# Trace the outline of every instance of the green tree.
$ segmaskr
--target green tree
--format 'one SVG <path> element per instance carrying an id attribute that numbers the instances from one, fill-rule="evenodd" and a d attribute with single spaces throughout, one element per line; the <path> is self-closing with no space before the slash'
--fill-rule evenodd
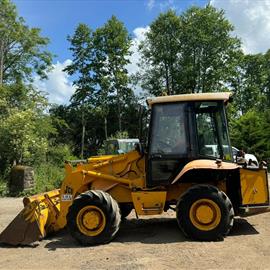
<path id="1" fill-rule="evenodd" d="M 255 154 L 259 160 L 264 159 L 269 159 L 270 155 L 270 145 L 269 141 L 270 131 L 270 111 L 269 109 L 264 112 L 259 112 L 253 109 L 249 111 L 237 119 L 231 120 L 231 136 L 232 144 L 245 151 L 251 153 Z"/>
<path id="2" fill-rule="evenodd" d="M 235 95 L 234 96 L 236 111 L 240 115 L 244 114 L 253 108 L 259 109 L 260 107 L 265 108 L 262 103 L 266 101 L 263 97 L 265 88 L 266 80 L 265 82 L 267 69 L 265 65 L 266 63 L 264 54 L 257 54 L 253 55 L 249 54 L 250 55 L 242 55 L 237 66 L 237 72 L 233 78 L 232 76 L 231 85 L 232 89 Z"/>
<path id="3" fill-rule="evenodd" d="M 25 23 L 24 19 L 18 16 L 15 5 L 8 0 L 0 0 L 0 75 L 0 84 L 26 80 L 32 79 L 33 71 L 44 79 L 46 76 L 46 72 L 51 65 L 52 58 L 52 54 L 45 49 L 49 41 L 48 38 L 40 37 L 40 28 L 29 28 Z"/>
<path id="4" fill-rule="evenodd" d="M 56 131 L 52 126 L 49 115 L 44 114 L 44 110 L 46 109 L 48 104 L 46 99 L 39 93 L 30 87 L 20 84 L 16 85 L 4 86 L 0 87 L 0 98 L 1 102 L 0 107 L 0 152 L 1 168 L 4 169 L 15 164 L 26 164 L 30 165 L 37 164 L 45 160 L 48 147 L 48 135 Z"/>
<path id="5" fill-rule="evenodd" d="M 112 103 L 117 104 L 118 110 L 118 115 L 119 131 L 122 127 L 122 112 L 124 107 L 132 98 L 132 92 L 128 87 L 128 76 L 126 66 L 129 62 L 127 58 L 129 54 L 130 40 L 128 33 L 123 24 L 114 16 L 104 25 L 92 32 L 87 25 L 81 24 L 77 27 L 73 36 L 68 38 L 71 44 L 70 48 L 73 54 L 73 63 L 65 69 L 70 75 L 76 74 L 78 79 L 74 80 L 74 84 L 77 88 L 75 93 L 71 99 L 73 106 L 81 106 L 82 118 L 82 125 L 84 132 L 82 132 L 82 145 L 84 144 L 85 130 L 85 115 L 91 113 L 95 110 L 94 114 L 104 119 L 104 130 L 105 138 L 108 138 L 108 133 L 107 120 L 110 109 L 109 108 Z"/>
<path id="6" fill-rule="evenodd" d="M 220 9 L 220 11 L 209 5 L 208 4 L 205 8 L 193 7 L 189 9 L 181 15 L 182 27 L 183 30 L 181 35 L 182 45 L 182 56 L 180 60 L 180 75 L 183 86 L 182 90 L 194 93 L 199 92 L 220 91 L 227 87 L 227 82 L 234 74 L 240 51 L 240 40 L 232 35 L 233 26 L 224 15 L 224 11 Z"/>
<path id="7" fill-rule="evenodd" d="M 127 31 L 123 23 L 118 20 L 115 16 L 112 16 L 105 25 L 97 29 L 94 34 L 94 51 L 95 57 L 93 62 L 99 93 L 99 105 L 103 104 L 107 107 L 108 103 L 115 98 L 118 110 L 118 117 L 119 131 L 122 132 L 122 109 L 125 104 L 130 98 L 132 92 L 128 85 L 129 82 L 128 73 L 126 66 L 129 62 L 128 57 L 130 53 L 129 49 L 131 44 L 131 41 Z M 102 110 L 107 109 L 102 106 Z"/>
<path id="8" fill-rule="evenodd" d="M 262 96 L 262 98 L 261 103 L 262 101 L 261 108 L 262 110 L 269 109 L 270 107 L 270 48 L 264 55 L 263 74 L 263 86 L 261 90 Z"/>
<path id="9" fill-rule="evenodd" d="M 240 52 L 240 42 L 238 38 L 232 37 L 233 26 L 225 17 L 223 11 L 220 11 L 209 5 L 203 8 L 192 7 L 178 17 L 172 10 L 162 14 L 151 24 L 149 33 L 146 36 L 146 41 L 142 44 L 141 49 L 142 54 L 146 62 L 151 67 L 142 71 L 143 86 L 155 95 L 161 95 L 164 91 L 168 94 L 190 93 L 216 91 L 220 91 L 226 88 L 231 77 L 234 76 L 238 57 Z"/>
<path id="10" fill-rule="evenodd" d="M 68 36 L 67 40 L 69 41 L 71 46 L 69 49 L 71 50 L 73 59 L 71 64 L 67 66 L 64 70 L 70 75 L 76 75 L 77 78 L 73 80 L 73 85 L 77 86 L 76 87 L 76 91 L 72 97 L 72 102 L 82 103 L 86 100 L 93 99 L 95 91 L 95 84 L 92 71 L 93 52 L 92 37 L 92 30 L 85 24 L 79 24 L 75 31 L 73 36 Z"/>
<path id="11" fill-rule="evenodd" d="M 170 10 L 168 12 L 160 14 L 156 20 L 150 25 L 150 31 L 146 33 L 146 38 L 140 46 L 140 50 L 143 56 L 141 60 L 141 67 L 144 68 L 144 72 L 142 76 L 142 87 L 157 95 L 165 91 L 168 95 L 177 93 L 179 86 L 179 80 L 178 67 L 179 57 L 178 55 L 181 50 L 181 44 L 182 42 L 180 38 L 181 32 L 181 20 L 174 11 Z"/>
<path id="12" fill-rule="evenodd" d="M 75 31 L 74 35 L 67 38 L 71 45 L 70 49 L 72 52 L 73 60 L 71 64 L 67 66 L 64 70 L 70 75 L 76 75 L 77 77 L 72 84 L 76 86 L 76 90 L 71 99 L 72 103 L 77 106 L 81 114 L 81 150 L 80 155 L 82 159 L 84 155 L 85 141 L 85 130 L 86 122 L 85 117 L 86 111 L 86 107 L 92 105 L 93 107 L 95 103 L 94 101 L 95 97 L 94 93 L 96 92 L 92 65 L 93 59 L 92 31 L 87 25 L 83 24 L 79 24 Z"/>

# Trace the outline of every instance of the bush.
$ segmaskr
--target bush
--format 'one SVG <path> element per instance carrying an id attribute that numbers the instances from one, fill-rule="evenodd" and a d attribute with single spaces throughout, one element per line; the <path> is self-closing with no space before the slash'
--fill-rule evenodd
<path id="1" fill-rule="evenodd" d="M 33 190 L 20 193 L 20 196 L 25 196 L 32 195 L 38 193 L 44 192 L 58 188 L 60 188 L 64 177 L 64 160 L 77 159 L 77 157 L 73 156 L 69 146 L 67 145 L 58 145 L 56 146 L 50 146 L 47 153 L 47 161 L 39 162 L 35 162 L 37 163 L 32 165 L 34 169 L 35 187 Z M 4 196 L 8 195 L 8 190 L 7 183 L 9 178 L 9 174 L 10 170 L 6 170 L 6 172 L 0 179 L 0 196 Z"/>
<path id="2" fill-rule="evenodd" d="M 63 180 L 64 178 L 64 168 L 50 163 L 44 163 L 34 168 L 35 174 L 35 178 L 36 184 L 35 188 L 34 193 L 39 193 L 48 191 L 52 190 L 56 188 L 60 188 Z"/>
<path id="3" fill-rule="evenodd" d="M 78 159 L 72 153 L 70 148 L 68 145 L 60 144 L 56 146 L 50 146 L 48 150 L 47 157 L 47 162 L 54 165 L 63 166 L 65 160 L 67 160 Z"/>
<path id="4" fill-rule="evenodd" d="M 48 191 L 56 188 L 60 188 L 64 177 L 64 161 L 67 160 L 77 159 L 77 157 L 73 156 L 69 146 L 60 144 L 56 146 L 50 146 L 47 155 L 47 162 L 41 164 L 34 167 L 35 171 L 35 177 L 36 185 L 35 192 L 38 193 Z"/>
<path id="5" fill-rule="evenodd" d="M 0 179 L 0 196 L 6 196 L 8 192 L 7 186 L 7 182 L 3 179 Z"/>

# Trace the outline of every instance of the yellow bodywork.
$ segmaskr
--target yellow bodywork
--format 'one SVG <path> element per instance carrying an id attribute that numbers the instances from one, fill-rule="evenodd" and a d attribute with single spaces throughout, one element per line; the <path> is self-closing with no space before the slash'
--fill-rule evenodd
<path id="1" fill-rule="evenodd" d="M 145 156 L 140 155 L 137 151 L 133 151 L 126 154 L 111 156 L 92 157 L 85 163 L 79 163 L 74 167 L 69 163 L 65 164 L 66 175 L 61 186 L 60 190 L 55 190 L 45 193 L 32 196 L 24 199 L 25 208 L 7 228 L 0 236 L 0 241 L 15 244 L 27 244 L 45 237 L 48 233 L 57 231 L 65 227 L 67 223 L 66 217 L 74 199 L 80 194 L 89 190 L 100 190 L 108 192 L 118 203 L 129 203 L 133 205 L 137 215 L 152 215 L 161 214 L 164 210 L 166 203 L 177 202 L 181 195 L 197 183 L 191 182 L 182 182 L 181 180 L 184 175 L 192 170 L 239 171 L 241 183 L 242 204 L 258 204 L 269 203 L 266 174 L 266 169 L 249 170 L 241 168 L 235 164 L 222 162 L 222 164 L 209 160 L 195 160 L 188 163 L 175 178 L 170 185 L 148 188 L 146 184 Z M 213 203 L 208 202 L 206 199 L 193 205 L 190 214 L 190 219 L 196 227 L 202 230 L 210 230 L 219 224 L 220 216 L 218 207 Z M 94 236 L 99 233 L 103 229 L 105 222 L 102 212 L 92 207 L 88 207 L 82 209 L 78 216 L 77 224 L 79 225 L 79 229 L 87 235 Z M 207 179 L 208 174 L 202 173 L 202 180 L 206 183 L 217 186 L 218 188 L 226 193 L 226 179 L 220 179 L 216 182 Z M 24 228 L 25 238 L 15 237 L 11 242 L 10 239 L 14 237 L 13 231 L 20 226 Z M 27 224 L 33 228 L 28 230 Z"/>
<path id="2" fill-rule="evenodd" d="M 141 192 L 132 192 L 132 199 L 136 213 L 139 215 L 154 215 L 161 214 L 163 211 L 165 205 L 167 192 L 165 191 L 143 191 Z"/>
<path id="3" fill-rule="evenodd" d="M 199 170 L 203 169 L 216 170 L 240 170 L 241 188 L 243 204 L 259 203 L 263 203 L 267 202 L 268 198 L 267 180 L 265 178 L 266 169 L 256 170 L 240 169 L 239 165 L 223 162 L 221 165 L 212 160 L 195 160 L 188 163 L 177 176 L 170 186 L 148 189 L 146 185 L 145 158 L 140 155 L 137 151 L 133 151 L 126 154 L 115 156 L 109 156 L 93 157 L 89 159 L 86 164 L 78 164 L 73 168 L 70 164 L 66 164 L 66 176 L 62 184 L 59 195 L 57 206 L 58 212 L 56 222 L 52 222 L 51 228 L 56 231 L 66 226 L 66 217 L 69 208 L 76 196 L 88 190 L 102 190 L 107 192 L 119 203 L 132 203 L 138 215 L 153 215 L 162 213 L 166 202 L 177 201 L 184 192 L 195 183 L 181 183 L 181 179 L 185 174 L 191 170 Z M 226 192 L 226 183 L 221 179 L 216 184 L 219 189 Z M 30 201 L 36 200 L 35 196 L 29 198 Z M 44 194 L 39 197 L 43 200 Z M 215 184 L 209 181 L 208 184 Z"/>
<path id="4" fill-rule="evenodd" d="M 258 170 L 254 170 L 241 168 L 240 171 L 240 182 L 241 186 L 242 204 L 243 205 L 269 204 L 268 184 L 267 177 L 267 171 L 263 169 Z"/>

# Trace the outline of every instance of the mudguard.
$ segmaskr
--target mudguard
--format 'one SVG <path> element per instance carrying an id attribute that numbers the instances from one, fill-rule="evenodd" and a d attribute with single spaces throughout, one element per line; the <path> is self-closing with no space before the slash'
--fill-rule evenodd
<path id="1" fill-rule="evenodd" d="M 183 169 L 180 172 L 175 178 L 172 182 L 172 184 L 173 184 L 180 180 L 182 176 L 188 172 L 188 171 L 202 169 L 221 170 L 233 170 L 238 169 L 241 167 L 239 165 L 232 163 L 225 162 L 212 160 L 202 159 L 198 159 L 200 160 L 194 160 L 185 165 Z"/>

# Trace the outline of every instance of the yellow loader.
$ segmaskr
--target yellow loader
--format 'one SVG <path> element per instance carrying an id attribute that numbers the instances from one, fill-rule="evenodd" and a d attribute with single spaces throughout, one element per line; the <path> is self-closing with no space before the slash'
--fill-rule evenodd
<path id="1" fill-rule="evenodd" d="M 86 160 L 66 162 L 65 167 L 66 175 L 60 189 L 29 197 L 23 200 L 25 207 L 8 227 L 0 234 L 0 242 L 16 245 L 27 245 L 63 228 L 67 227 L 74 238 L 83 245 L 95 245 L 110 242 L 118 232 L 122 217 L 126 217 L 134 208 L 137 216 L 146 215 L 158 215 L 169 209 L 175 210 L 178 224 L 183 233 L 190 238 L 202 241 L 213 241 L 222 239 L 230 232 L 235 216 L 246 216 L 269 211 L 269 194 L 267 174 L 267 170 L 262 164 L 258 167 L 250 166 L 246 163 L 240 164 L 234 163 L 229 137 L 225 109 L 230 97 L 230 93 L 202 93 L 168 96 L 152 98 L 147 101 L 151 111 L 151 118 L 149 128 L 148 146 L 144 151 L 141 145 L 137 144 L 135 150 L 124 154 L 92 157 Z"/>

